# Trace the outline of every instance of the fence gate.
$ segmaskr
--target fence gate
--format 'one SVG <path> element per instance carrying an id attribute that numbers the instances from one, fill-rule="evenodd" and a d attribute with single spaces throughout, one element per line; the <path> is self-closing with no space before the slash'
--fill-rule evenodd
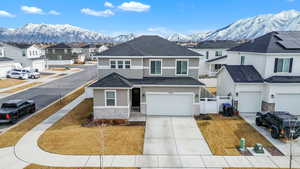
<path id="1" fill-rule="evenodd" d="M 213 114 L 218 113 L 221 109 L 221 107 L 223 103 L 227 103 L 232 104 L 232 98 L 229 96 L 217 96 L 214 98 L 200 98 L 200 113 L 203 114 Z"/>

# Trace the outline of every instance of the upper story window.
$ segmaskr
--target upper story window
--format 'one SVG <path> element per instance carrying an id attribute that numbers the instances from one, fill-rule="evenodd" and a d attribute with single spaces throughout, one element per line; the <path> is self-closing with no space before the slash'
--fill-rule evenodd
<path id="1" fill-rule="evenodd" d="M 245 56 L 241 56 L 240 63 L 241 65 L 245 65 Z"/>
<path id="2" fill-rule="evenodd" d="M 64 53 L 67 54 L 68 52 L 68 50 L 66 49 L 64 49 Z"/>
<path id="3" fill-rule="evenodd" d="M 222 51 L 216 51 L 215 54 L 215 56 L 222 56 Z"/>
<path id="4" fill-rule="evenodd" d="M 131 67 L 131 61 L 129 60 L 110 60 L 110 68 L 113 69 L 130 69 Z"/>
<path id="5" fill-rule="evenodd" d="M 116 91 L 114 90 L 106 90 L 105 93 L 105 106 L 116 106 Z"/>
<path id="6" fill-rule="evenodd" d="M 291 74 L 292 70 L 293 58 L 276 58 L 275 61 L 274 69 L 274 73 L 281 72 L 290 72 Z"/>
<path id="7" fill-rule="evenodd" d="M 22 52 L 22 56 L 26 56 L 26 51 L 23 50 Z"/>
<path id="8" fill-rule="evenodd" d="M 161 60 L 150 60 L 150 74 L 153 75 L 161 75 L 162 69 L 161 71 L 162 67 Z"/>
<path id="9" fill-rule="evenodd" d="M 187 75 L 188 73 L 188 61 L 186 60 L 177 60 L 176 63 L 176 75 Z"/>
<path id="10" fill-rule="evenodd" d="M 206 59 L 209 59 L 209 51 L 206 51 Z"/>

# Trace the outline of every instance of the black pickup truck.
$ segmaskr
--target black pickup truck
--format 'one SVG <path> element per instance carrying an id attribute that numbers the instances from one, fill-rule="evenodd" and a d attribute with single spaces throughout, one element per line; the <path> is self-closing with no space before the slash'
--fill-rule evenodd
<path id="1" fill-rule="evenodd" d="M 290 138 L 297 139 L 300 135 L 300 122 L 297 117 L 287 112 L 270 112 L 264 113 L 258 112 L 256 115 L 256 125 L 259 126 L 263 126 L 269 129 L 271 129 L 271 136 L 276 139 L 279 138 Z"/>
<path id="2" fill-rule="evenodd" d="M 19 120 L 20 117 L 26 114 L 34 113 L 36 109 L 35 102 L 31 100 L 23 101 L 25 100 L 11 100 L 2 104 L 1 108 L 0 109 L 0 123 L 9 123 L 9 122 L 14 124 L 15 123 Z"/>

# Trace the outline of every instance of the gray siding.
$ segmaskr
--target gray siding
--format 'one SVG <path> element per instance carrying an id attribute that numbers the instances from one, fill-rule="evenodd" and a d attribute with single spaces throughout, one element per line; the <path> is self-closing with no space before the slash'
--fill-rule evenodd
<path id="1" fill-rule="evenodd" d="M 129 115 L 129 106 L 130 104 L 128 98 L 128 89 L 117 89 L 116 92 L 117 106 L 115 107 L 105 107 L 105 90 L 103 89 L 94 89 L 93 94 L 94 92 L 94 105 L 94 119 L 128 119 Z M 109 90 L 111 89 L 106 89 Z"/>
<path id="2" fill-rule="evenodd" d="M 165 59 L 162 59 L 162 75 L 160 76 L 169 77 L 176 77 L 176 60 L 175 58 L 167 59 L 163 58 Z M 199 59 L 187 59 L 189 63 L 189 68 L 189 72 L 187 76 L 192 77 L 196 79 L 198 79 L 199 69 Z M 146 68 L 146 69 L 143 70 L 143 76 L 148 77 L 155 76 L 157 75 L 150 75 L 150 60 L 152 59 L 144 59 L 143 63 Z M 196 67 L 197 67 L 197 69 L 193 69 Z M 193 67 L 192 70 L 190 67 Z M 181 58 L 184 59 L 186 58 Z"/>
<path id="3" fill-rule="evenodd" d="M 105 67 L 104 68 L 98 69 L 98 78 L 100 79 L 114 72 L 118 73 L 123 76 L 127 78 L 143 78 L 143 73 L 142 69 L 139 69 L 143 66 L 142 59 L 134 59 L 126 58 L 123 60 L 131 60 L 131 69 L 111 69 L 109 68 L 110 64 L 109 60 L 111 59 L 103 58 L 99 57 L 98 60 L 98 66 L 103 67 Z M 108 68 L 105 68 L 106 66 Z M 121 58 L 120 60 L 122 60 Z"/>
<path id="4" fill-rule="evenodd" d="M 3 43 L 4 47 L 4 56 L 7 57 L 14 59 L 14 62 L 18 62 L 19 63 L 24 67 L 30 67 L 32 65 L 32 61 L 26 57 L 26 52 L 24 57 L 23 55 L 23 51 L 25 51 L 25 49 L 16 48 L 16 47 L 10 45 L 4 44 Z"/>

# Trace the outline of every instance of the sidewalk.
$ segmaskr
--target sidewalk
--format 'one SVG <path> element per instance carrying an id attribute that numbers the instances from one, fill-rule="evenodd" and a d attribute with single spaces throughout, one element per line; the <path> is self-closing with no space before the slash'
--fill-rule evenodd
<path id="1" fill-rule="evenodd" d="M 250 168 L 255 167 L 282 168 L 288 168 L 289 161 L 287 157 L 281 156 L 266 156 L 262 157 L 250 156 L 223 156 L 201 155 L 104 155 L 102 163 L 104 167 L 131 167 L 154 168 L 208 168 L 215 167 L 213 168 L 234 167 L 246 167 Z M 33 163 L 46 166 L 67 167 L 99 167 L 101 161 L 99 155 L 62 155 L 46 152 L 39 148 L 37 141 L 42 134 L 57 121 L 59 120 L 78 104 L 85 99 L 84 94 L 59 111 L 35 127 L 30 131 L 16 144 L 15 149 L 16 156 L 26 162 L 17 162 L 21 165 L 29 164 Z M 12 168 L 10 160 L 3 160 L 1 159 L 0 168 L 8 169 Z M 300 158 L 298 158 L 293 161 L 293 167 L 300 168 Z M 7 155 L 1 153 L 4 150 L 0 150 L 0 158 Z"/>

